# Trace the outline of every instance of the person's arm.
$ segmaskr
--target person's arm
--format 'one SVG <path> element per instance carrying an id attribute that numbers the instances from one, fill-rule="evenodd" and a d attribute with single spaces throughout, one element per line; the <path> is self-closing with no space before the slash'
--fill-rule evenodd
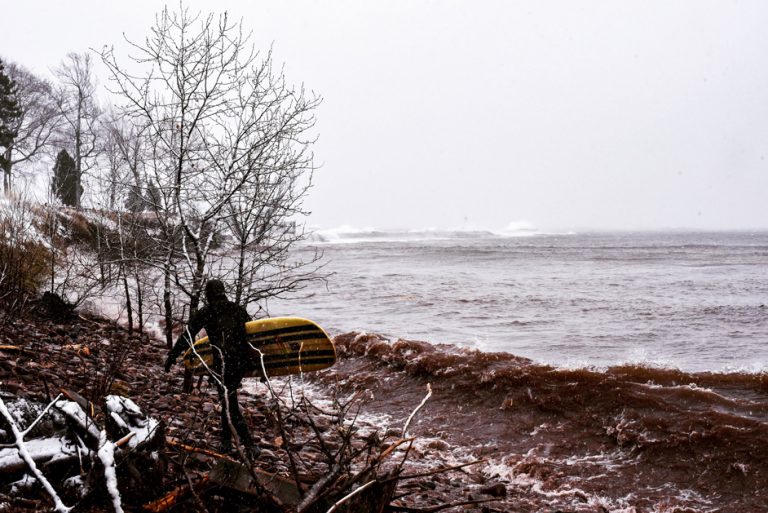
<path id="1" fill-rule="evenodd" d="M 169 372 L 171 367 L 179 356 L 187 349 L 191 347 L 193 343 L 193 337 L 204 327 L 205 313 L 205 307 L 192 316 L 189 321 L 185 330 L 180 334 L 168 355 L 164 365 L 165 371 Z"/>

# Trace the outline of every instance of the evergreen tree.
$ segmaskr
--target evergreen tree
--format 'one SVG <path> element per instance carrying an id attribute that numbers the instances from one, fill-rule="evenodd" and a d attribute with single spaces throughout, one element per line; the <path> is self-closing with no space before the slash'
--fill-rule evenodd
<path id="1" fill-rule="evenodd" d="M 145 198 L 142 196 L 140 188 L 133 185 L 130 185 L 128 195 L 125 201 L 125 208 L 129 211 L 134 213 L 143 211 L 145 208 Z"/>
<path id="2" fill-rule="evenodd" d="M 16 84 L 6 73 L 2 61 L 0 61 L 0 148 L 0 167 L 5 171 L 11 166 L 6 154 L 8 148 L 10 148 L 17 134 L 15 128 L 17 119 L 21 116 L 21 112 L 16 95 Z"/>
<path id="3" fill-rule="evenodd" d="M 53 70 L 60 83 L 59 92 L 59 105 L 63 119 L 60 144 L 69 151 L 75 163 L 77 185 L 76 190 L 77 197 L 76 208 L 81 207 L 82 179 L 89 170 L 95 168 L 100 149 L 99 119 L 102 114 L 96 99 L 96 83 L 91 56 L 87 53 L 69 53 L 59 67 Z"/>
<path id="4" fill-rule="evenodd" d="M 57 157 L 53 172 L 52 190 L 53 194 L 61 200 L 63 204 L 74 207 L 78 207 L 78 199 L 83 190 L 79 182 L 75 162 L 66 150 L 61 150 Z"/>

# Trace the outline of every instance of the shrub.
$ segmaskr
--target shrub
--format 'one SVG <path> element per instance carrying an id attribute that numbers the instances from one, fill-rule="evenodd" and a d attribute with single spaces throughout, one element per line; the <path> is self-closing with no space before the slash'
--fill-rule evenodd
<path id="1" fill-rule="evenodd" d="M 50 261 L 50 251 L 39 239 L 33 224 L 33 214 L 28 203 L 22 199 L 14 198 L 0 202 L 0 313 L 6 318 L 13 318 L 23 311 L 30 299 L 34 298 L 45 279 Z"/>

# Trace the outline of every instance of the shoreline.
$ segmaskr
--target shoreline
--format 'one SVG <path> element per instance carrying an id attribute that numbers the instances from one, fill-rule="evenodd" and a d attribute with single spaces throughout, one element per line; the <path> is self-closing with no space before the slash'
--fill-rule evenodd
<path id="1" fill-rule="evenodd" d="M 403 340 L 390 342 L 376 335 L 352 333 L 336 337 L 337 346 L 344 355 L 337 366 L 312 381 L 341 384 L 348 391 L 367 389 L 374 395 L 368 406 L 372 411 L 398 411 L 401 416 L 430 382 L 434 393 L 416 426 L 424 436 L 437 436 L 451 448 L 467 448 L 474 457 L 490 459 L 481 470 L 485 478 L 500 479 L 520 497 L 511 504 L 523 511 L 536 511 L 544 507 L 569 511 L 619 511 L 650 511 L 660 507 L 690 511 L 710 511 L 714 505 L 747 511 L 768 501 L 768 452 L 763 441 L 768 435 L 768 375 L 690 373 L 625 365 L 600 372 L 581 369 L 559 369 L 503 353 L 489 353 L 436 346 L 423 342 Z"/>
<path id="2" fill-rule="evenodd" d="M 427 382 L 434 392 L 409 429 L 420 440 L 413 448 L 408 465 L 422 471 L 480 459 L 485 463 L 436 477 L 433 489 L 419 490 L 412 499 L 418 503 L 486 498 L 496 500 L 483 511 L 539 511 L 543 508 L 580 513 L 650 511 L 661 506 L 690 512 L 709 511 L 714 506 L 752 508 L 768 499 L 768 452 L 763 441 L 768 437 L 768 375 L 693 374 L 670 370 L 625 366 L 599 372 L 583 369 L 560 369 L 503 353 L 491 353 L 408 340 L 389 341 L 378 335 L 353 332 L 334 336 L 340 358 L 332 368 L 294 380 L 289 393 L 306 393 L 315 401 L 327 400 L 335 387 L 344 398 L 357 393 L 367 394 L 360 429 L 397 430 L 424 396 Z M 136 352 L 128 357 L 120 381 L 129 387 L 127 392 L 145 412 L 167 423 L 169 437 L 183 435 L 200 446 L 210 446 L 218 418 L 215 393 L 209 386 L 188 395 L 181 394 L 181 372 L 162 373 L 160 368 L 166 351 L 163 343 L 144 337 L 129 339 L 124 329 L 110 322 L 94 319 L 61 324 L 48 321 L 25 322 L 2 332 L 2 343 L 16 343 L 38 354 L 39 365 L 34 358 L 1 354 L 0 371 L 3 389 L 45 399 L 44 381 L 85 389 L 97 382 L 84 372 L 124 343 L 136 344 Z M 240 396 L 251 426 L 272 456 L 262 462 L 267 470 L 287 472 L 263 400 L 265 386 L 248 379 Z M 485 497 L 479 490 L 499 484 L 506 496 Z M 289 381 L 279 378 L 274 381 L 284 387 Z"/>

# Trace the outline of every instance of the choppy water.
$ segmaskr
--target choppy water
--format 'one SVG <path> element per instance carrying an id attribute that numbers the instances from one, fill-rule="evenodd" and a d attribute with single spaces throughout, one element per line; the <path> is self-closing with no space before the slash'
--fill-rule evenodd
<path id="1" fill-rule="evenodd" d="M 676 370 L 627 365 L 600 370 L 553 368 L 504 353 L 491 353 L 403 340 L 392 342 L 376 336 L 351 333 L 335 337 L 340 360 L 333 368 L 310 376 L 327 389 L 337 386 L 367 393 L 366 413 L 385 414 L 400 424 L 423 396 L 426 383 L 431 383 L 434 394 L 420 413 L 412 432 L 423 439 L 440 438 L 452 447 L 441 452 L 425 450 L 421 457 L 434 468 L 447 453 L 485 461 L 476 471 L 501 482 L 510 492 L 492 511 L 601 513 L 756 513 L 768 510 L 768 373 L 688 373 Z"/>
<path id="2" fill-rule="evenodd" d="M 271 303 L 271 314 L 307 315 L 334 332 L 361 330 L 370 334 L 345 333 L 336 338 L 340 359 L 334 367 L 311 377 L 325 387 L 339 386 L 372 394 L 366 408 L 401 421 L 420 399 L 428 381 L 435 394 L 421 413 L 418 436 L 437 437 L 486 462 L 479 472 L 503 483 L 510 493 L 494 511 L 554 511 L 630 513 L 658 512 L 768 512 L 768 233 L 618 233 L 514 236 L 488 233 L 386 233 L 371 231 L 326 238 L 314 244 L 323 248 L 333 275 L 326 287 L 315 287 L 304 301 Z"/>
<path id="3" fill-rule="evenodd" d="M 333 275 L 327 284 L 311 288 L 308 299 L 270 303 L 270 314 L 297 314 L 312 318 L 334 332 L 360 330 L 435 343 L 449 343 L 491 351 L 505 351 L 540 362 L 573 367 L 639 363 L 697 371 L 705 370 L 758 372 L 768 368 L 768 233 L 617 233 L 507 236 L 484 232 L 367 232 L 330 236 L 313 244 L 323 249 Z"/>

